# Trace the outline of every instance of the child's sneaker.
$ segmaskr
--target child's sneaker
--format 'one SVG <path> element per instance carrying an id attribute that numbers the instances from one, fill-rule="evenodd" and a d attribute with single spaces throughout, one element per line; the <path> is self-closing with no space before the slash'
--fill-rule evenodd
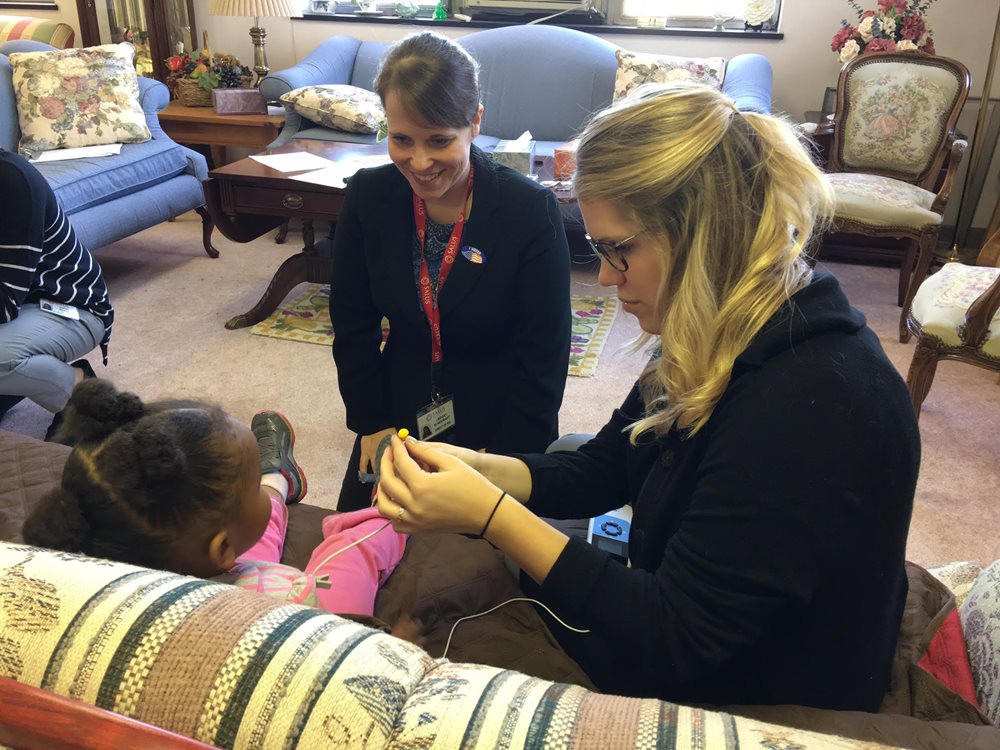
<path id="1" fill-rule="evenodd" d="M 288 482 L 289 488 L 285 503 L 292 504 L 301 500 L 307 493 L 307 481 L 304 473 L 295 460 L 292 452 L 295 440 L 294 431 L 289 421 L 277 411 L 262 411 L 253 416 L 251 423 L 251 430 L 257 440 L 260 457 L 260 471 L 262 475 L 275 472 L 281 473 Z"/>

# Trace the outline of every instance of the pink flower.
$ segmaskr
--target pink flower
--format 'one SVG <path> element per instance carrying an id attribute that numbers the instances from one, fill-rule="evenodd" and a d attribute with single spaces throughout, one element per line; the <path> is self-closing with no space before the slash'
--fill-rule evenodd
<path id="1" fill-rule="evenodd" d="M 85 100 L 79 102 L 79 107 L 80 111 L 90 115 L 96 113 L 100 110 L 101 100 L 97 96 L 91 95 Z"/>
<path id="2" fill-rule="evenodd" d="M 894 40 L 877 38 L 869 42 L 865 48 L 864 52 L 868 53 L 880 51 L 895 51 L 896 47 L 896 43 Z"/>
<path id="3" fill-rule="evenodd" d="M 55 97 L 44 97 L 39 104 L 39 110 L 42 116 L 48 119 L 55 120 L 62 116 L 66 112 L 66 107 L 63 101 Z"/>
<path id="4" fill-rule="evenodd" d="M 835 52 L 839 52 L 845 42 L 856 35 L 857 31 L 854 27 L 848 26 L 844 26 L 833 36 L 831 43 L 831 50 Z"/>
<path id="5" fill-rule="evenodd" d="M 907 10 L 908 4 L 908 0 L 878 0 L 878 7 L 883 13 L 887 13 L 891 10 L 895 10 L 897 15 L 903 15 Z"/>
<path id="6" fill-rule="evenodd" d="M 926 30 L 926 25 L 922 18 L 918 15 L 910 15 L 904 19 L 902 26 L 901 38 L 916 42 L 922 36 Z"/>
<path id="7" fill-rule="evenodd" d="M 918 49 L 923 52 L 927 54 L 936 54 L 936 52 L 933 40 L 929 35 L 925 44 Z"/>

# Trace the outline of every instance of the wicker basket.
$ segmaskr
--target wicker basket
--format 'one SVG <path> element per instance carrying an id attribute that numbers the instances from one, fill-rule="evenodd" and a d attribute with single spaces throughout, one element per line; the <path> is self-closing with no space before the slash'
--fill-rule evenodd
<path id="1" fill-rule="evenodd" d="M 183 78 L 177 80 L 175 90 L 178 98 L 184 106 L 193 107 L 212 107 L 212 99 L 211 90 L 205 89 L 201 87 L 196 79 Z"/>

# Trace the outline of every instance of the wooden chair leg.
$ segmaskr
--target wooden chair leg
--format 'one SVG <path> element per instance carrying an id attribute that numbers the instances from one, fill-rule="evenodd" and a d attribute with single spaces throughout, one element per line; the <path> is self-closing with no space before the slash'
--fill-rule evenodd
<path id="1" fill-rule="evenodd" d="M 899 339 L 901 343 L 906 343 L 910 340 L 911 336 L 907 326 L 907 319 L 913 299 L 921 283 L 927 278 L 932 261 L 938 234 L 937 227 L 933 231 L 925 232 L 920 239 L 915 269 L 909 282 L 902 308 L 899 323 Z"/>
<path id="2" fill-rule="evenodd" d="M 919 336 L 907 375 L 906 380 L 915 412 L 919 419 L 922 404 L 928 393 L 935 374 L 938 361 L 938 350 L 923 337 Z"/>
<path id="3" fill-rule="evenodd" d="M 907 293 L 913 273 L 915 261 L 918 253 L 919 243 L 914 240 L 909 240 L 906 249 L 900 270 L 898 285 L 897 306 L 902 307 L 905 301 Z"/>

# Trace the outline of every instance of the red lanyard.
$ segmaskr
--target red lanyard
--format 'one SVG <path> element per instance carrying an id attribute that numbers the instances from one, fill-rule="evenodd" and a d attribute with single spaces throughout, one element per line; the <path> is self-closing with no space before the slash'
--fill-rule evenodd
<path id="1" fill-rule="evenodd" d="M 428 267 L 424 253 L 426 229 L 426 210 L 424 201 L 414 192 L 413 197 L 413 209 L 417 235 L 420 246 L 421 256 L 419 279 L 421 303 L 431 328 L 432 342 L 432 363 L 440 363 L 443 358 L 440 325 L 440 312 L 437 302 L 447 277 L 455 261 L 464 224 L 466 207 L 473 188 L 473 168 L 470 163 L 466 198 L 445 249 L 438 277 L 436 293 L 432 292 L 432 286 Z"/>

